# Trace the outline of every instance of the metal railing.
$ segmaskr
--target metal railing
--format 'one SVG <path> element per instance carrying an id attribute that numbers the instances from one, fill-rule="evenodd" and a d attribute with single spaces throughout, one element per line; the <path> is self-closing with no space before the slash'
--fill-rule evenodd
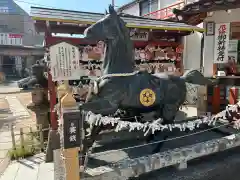
<path id="1" fill-rule="evenodd" d="M 174 8 L 178 9 L 182 9 L 184 7 L 185 3 L 186 2 L 182 1 L 177 3 L 176 3 L 164 8 L 150 13 L 144 15 L 142 16 L 147 17 L 155 19 L 166 19 L 174 16 L 173 11 Z"/>

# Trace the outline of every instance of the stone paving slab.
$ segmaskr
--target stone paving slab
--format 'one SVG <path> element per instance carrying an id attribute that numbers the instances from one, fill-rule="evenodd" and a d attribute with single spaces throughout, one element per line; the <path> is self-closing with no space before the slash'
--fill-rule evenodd
<path id="1" fill-rule="evenodd" d="M 0 180 L 27 180 L 25 179 L 34 180 L 53 180 L 54 178 L 54 170 L 53 163 L 44 163 L 44 154 L 42 153 L 39 154 L 29 158 L 17 161 L 12 162 L 8 167 L 4 173 L 0 176 Z"/>
<path id="2" fill-rule="evenodd" d="M 0 94 L 10 94 L 17 93 L 21 91 L 21 89 L 16 87 L 9 87 L 11 88 L 7 87 L 0 87 Z"/>
<path id="3" fill-rule="evenodd" d="M 2 125 L 1 121 L 5 118 L 7 118 L 10 114 L 11 116 L 11 113 L 8 102 L 5 98 L 4 96 L 0 96 L 0 129 L 1 127 L 1 123 Z"/>
<path id="4" fill-rule="evenodd" d="M 8 156 L 8 152 L 12 147 L 12 140 L 10 128 L 11 128 L 10 124 L 13 123 L 15 124 L 14 127 L 15 127 L 16 123 L 20 121 L 24 121 L 25 119 L 30 117 L 30 115 L 28 111 L 26 109 L 21 103 L 16 96 L 6 96 L 4 99 L 6 100 L 9 106 L 10 112 L 11 110 L 11 115 L 5 118 L 1 119 L 0 123 L 2 123 L 1 127 L 0 128 L 0 174 L 5 170 L 10 161 L 9 157 Z M 16 127 L 14 132 L 15 136 L 15 141 L 18 141 L 19 139 L 19 130 L 18 131 Z"/>

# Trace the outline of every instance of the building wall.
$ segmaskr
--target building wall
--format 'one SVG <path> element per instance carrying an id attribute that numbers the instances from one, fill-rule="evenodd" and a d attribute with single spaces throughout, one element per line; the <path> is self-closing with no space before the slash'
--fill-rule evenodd
<path id="1" fill-rule="evenodd" d="M 204 50 L 204 75 L 207 76 L 212 76 L 213 74 L 213 69 L 214 51 L 214 36 L 205 36 L 204 47 L 205 47 Z M 232 9 L 230 13 L 229 13 L 225 11 L 219 11 L 213 12 L 213 14 L 212 16 L 208 16 L 204 21 L 204 25 L 207 21 L 213 21 L 216 23 L 220 23 L 235 22 L 239 22 L 240 13 L 240 9 L 239 8 L 237 9 Z"/>
<path id="2" fill-rule="evenodd" d="M 185 70 L 192 69 L 196 69 L 200 70 L 201 60 L 201 43 L 202 33 L 196 32 L 192 33 L 194 34 L 189 35 L 184 38 L 184 45 L 183 62 L 184 68 Z"/>
<path id="3" fill-rule="evenodd" d="M 1 0 L 0 2 L 0 6 L 1 7 L 4 7 L 8 8 L 8 12 L 2 12 L 0 7 L 0 31 L 0 33 L 11 33 L 22 34 L 23 36 L 23 45 L 27 46 L 42 45 L 43 39 L 44 41 L 44 36 L 41 36 L 37 34 L 36 33 L 33 21 L 29 15 L 14 2 L 11 0 Z"/>
<path id="4" fill-rule="evenodd" d="M 34 22 L 28 14 L 25 16 L 24 17 L 24 31 L 23 44 L 27 46 L 42 46 L 43 44 L 44 39 L 44 35 L 40 34 L 37 33 L 35 29 Z"/>
<path id="5" fill-rule="evenodd" d="M 178 2 L 178 0 L 159 0 L 159 9 L 165 8 Z"/>
<path id="6" fill-rule="evenodd" d="M 139 3 L 137 3 L 132 6 L 122 11 L 124 13 L 133 15 L 138 16 L 140 16 L 140 8 Z"/>
<path id="7" fill-rule="evenodd" d="M 12 0 L 1 0 L 0 3 L 0 33 L 13 34 L 19 34 L 23 35 L 22 40 L 22 45 L 25 46 L 42 46 L 43 44 L 44 39 L 44 35 L 38 35 L 35 30 L 34 23 L 34 22 L 28 14 L 22 9 Z M 0 46 L 0 60 L 3 59 L 3 56 L 8 57 L 15 58 L 15 62 L 10 61 L 10 58 L 9 61 L 4 62 L 0 61 L 0 71 L 3 71 L 3 67 L 9 66 L 9 70 L 11 68 L 15 68 L 18 73 L 19 71 L 18 75 L 21 72 L 23 59 L 27 59 L 26 60 L 27 67 L 30 67 L 35 61 L 34 57 L 27 54 L 34 54 L 34 52 L 39 50 L 33 49 L 23 50 L 19 48 L 7 48 L 3 46 Z M 16 76 L 17 74 L 13 72 L 8 72 L 9 75 L 14 75 Z M 44 52 L 40 50 L 38 54 L 41 53 L 43 57 L 44 53 Z"/>

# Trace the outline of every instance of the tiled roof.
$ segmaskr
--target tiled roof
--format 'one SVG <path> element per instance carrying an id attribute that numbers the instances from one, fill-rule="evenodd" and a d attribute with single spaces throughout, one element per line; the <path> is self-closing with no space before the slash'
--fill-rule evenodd
<path id="1" fill-rule="evenodd" d="M 240 6 L 240 1 L 238 0 L 199 0 L 199 1 L 189 4 L 185 5 L 185 7 L 181 9 L 175 9 L 174 12 L 177 15 L 182 15 L 184 16 L 197 14 L 207 12 L 221 10 L 225 10 L 239 8 Z"/>
<path id="2" fill-rule="evenodd" d="M 35 7 L 31 7 L 31 15 L 34 20 L 56 21 L 57 22 L 67 22 L 87 24 L 92 24 L 104 17 L 104 14 L 96 13 L 85 12 L 56 9 L 43 8 Z M 184 23 L 167 21 L 158 20 L 136 16 L 122 14 L 122 19 L 126 22 L 128 27 L 137 28 L 158 29 L 167 29 L 171 30 L 188 31 L 203 31 L 203 29 L 195 26 L 188 25 Z"/>

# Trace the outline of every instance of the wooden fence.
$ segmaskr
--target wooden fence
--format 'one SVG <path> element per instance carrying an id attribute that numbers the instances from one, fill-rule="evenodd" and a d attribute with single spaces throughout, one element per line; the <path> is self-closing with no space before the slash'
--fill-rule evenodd
<path id="1" fill-rule="evenodd" d="M 12 124 L 11 127 L 11 131 L 12 147 L 10 151 L 9 149 L 9 154 L 11 158 L 11 159 L 15 159 L 22 158 L 33 155 L 39 152 L 44 152 L 45 150 L 46 145 L 44 135 L 44 133 L 48 133 L 49 128 L 44 129 L 43 130 L 42 125 L 38 125 L 35 127 L 23 127 L 16 130 Z"/>

